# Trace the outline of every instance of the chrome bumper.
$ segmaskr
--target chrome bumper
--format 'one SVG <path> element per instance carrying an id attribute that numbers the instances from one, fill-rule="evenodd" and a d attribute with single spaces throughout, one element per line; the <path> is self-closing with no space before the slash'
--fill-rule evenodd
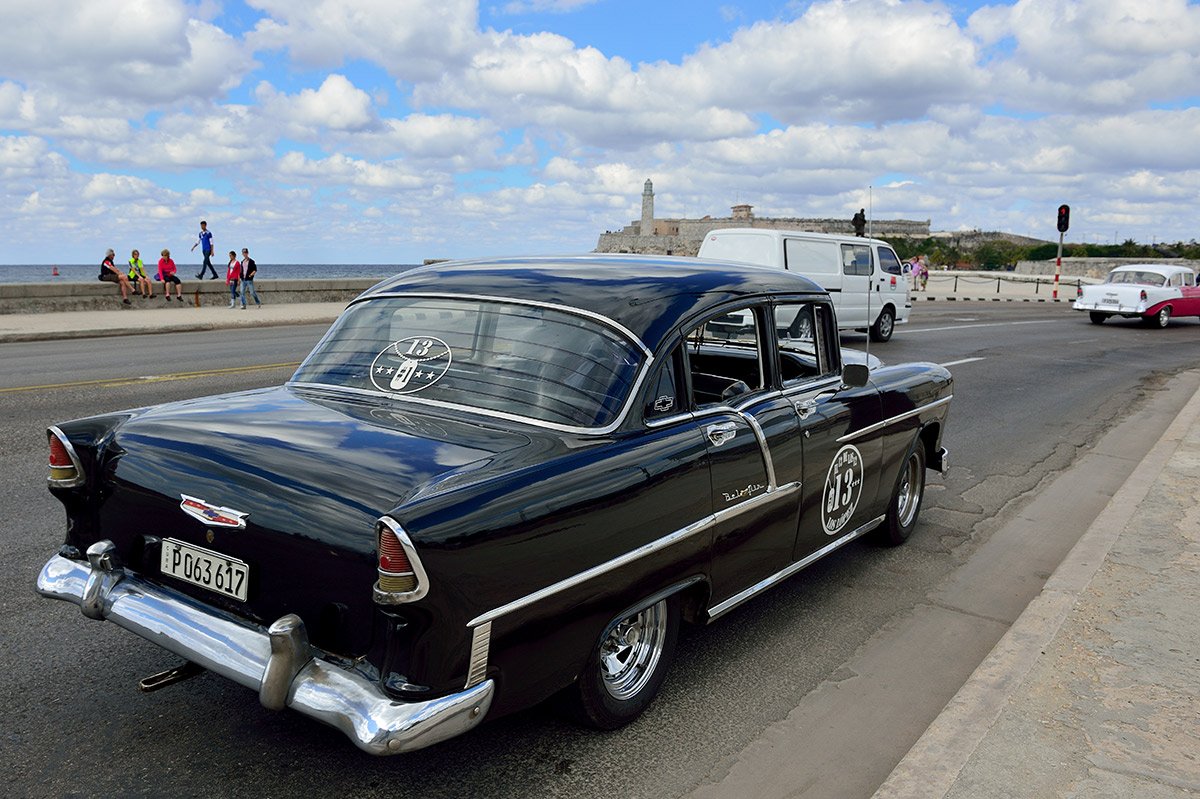
<path id="1" fill-rule="evenodd" d="M 313 656 L 301 618 L 289 613 L 265 629 L 220 613 L 180 593 L 150 583 L 120 568 L 111 542 L 101 541 L 88 549 L 88 564 L 56 555 L 46 562 L 37 579 L 37 592 L 45 597 L 77 603 L 85 616 L 114 623 L 174 653 L 259 693 L 260 702 L 271 710 L 289 707 L 343 731 L 362 749 L 377 756 L 419 749 L 463 733 L 478 724 L 489 710 L 495 686 L 491 679 L 456 694 L 422 702 L 397 702 L 364 677 Z"/>
<path id="2" fill-rule="evenodd" d="M 943 447 L 938 449 L 935 453 L 933 458 L 927 466 L 943 474 L 949 469 L 949 454 L 947 449 Z"/>

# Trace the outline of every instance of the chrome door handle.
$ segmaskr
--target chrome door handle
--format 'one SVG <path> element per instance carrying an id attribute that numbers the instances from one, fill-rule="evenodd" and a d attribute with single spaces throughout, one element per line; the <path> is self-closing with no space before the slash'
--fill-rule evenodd
<path id="1" fill-rule="evenodd" d="M 737 425 L 731 421 L 727 423 L 708 425 L 705 430 L 707 436 L 714 446 L 720 446 L 736 437 Z"/>
<path id="2" fill-rule="evenodd" d="M 807 399 L 796 404 L 796 410 L 798 415 L 801 420 L 805 420 L 816 411 L 817 405 L 815 399 Z"/>

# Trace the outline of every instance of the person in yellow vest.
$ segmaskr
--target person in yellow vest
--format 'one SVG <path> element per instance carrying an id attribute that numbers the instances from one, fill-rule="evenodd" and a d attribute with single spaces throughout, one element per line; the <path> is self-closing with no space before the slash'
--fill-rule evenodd
<path id="1" fill-rule="evenodd" d="M 138 250 L 134 249 L 129 260 L 129 266 L 128 277 L 131 284 L 135 287 L 135 291 L 139 293 L 143 298 L 153 297 L 153 286 L 149 279 L 142 261 Z"/>

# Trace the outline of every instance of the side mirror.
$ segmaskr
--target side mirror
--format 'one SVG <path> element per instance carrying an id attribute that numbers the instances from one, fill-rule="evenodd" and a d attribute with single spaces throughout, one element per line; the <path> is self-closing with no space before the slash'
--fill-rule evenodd
<path id="1" fill-rule="evenodd" d="M 859 388 L 867 385 L 869 377 L 869 367 L 865 364 L 848 364 L 843 367 L 841 379 L 843 386 L 847 388 Z"/>

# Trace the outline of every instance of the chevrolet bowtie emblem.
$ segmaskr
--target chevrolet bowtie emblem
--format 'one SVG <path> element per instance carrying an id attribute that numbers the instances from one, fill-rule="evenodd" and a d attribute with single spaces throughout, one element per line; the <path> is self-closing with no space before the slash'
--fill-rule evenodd
<path id="1" fill-rule="evenodd" d="M 246 525 L 245 519 L 250 513 L 213 505 L 204 500 L 181 494 L 181 501 L 180 506 L 183 511 L 193 517 L 209 525 L 244 529 Z"/>

